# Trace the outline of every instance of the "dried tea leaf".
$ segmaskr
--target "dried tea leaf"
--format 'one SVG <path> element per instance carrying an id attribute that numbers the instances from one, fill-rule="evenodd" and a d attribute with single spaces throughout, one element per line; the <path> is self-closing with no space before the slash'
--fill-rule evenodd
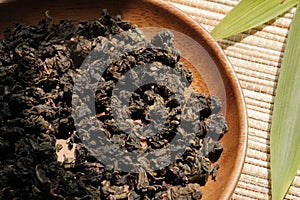
<path id="1" fill-rule="evenodd" d="M 5 33 L 5 38 L 0 41 L 0 151 L 3 155 L 0 161 L 0 199 L 155 199 L 183 199 L 201 199 L 200 185 L 205 185 L 209 177 L 215 180 L 218 167 L 211 167 L 224 149 L 218 140 L 227 132 L 227 124 L 224 117 L 218 114 L 222 106 L 220 100 L 215 96 L 207 96 L 203 94 L 192 93 L 187 104 L 183 106 L 175 93 L 184 93 L 189 87 L 192 80 L 192 74 L 180 61 L 180 51 L 174 47 L 174 36 L 171 31 L 163 30 L 148 41 L 141 30 L 129 22 L 121 20 L 120 16 L 112 17 L 105 9 L 101 17 L 91 22 L 79 22 L 77 27 L 68 20 L 62 20 L 57 24 L 51 21 L 43 20 L 37 25 L 24 26 L 18 25 L 14 29 Z M 102 75 L 98 74 L 101 67 L 97 64 L 91 64 L 93 82 L 89 83 L 90 76 L 85 76 L 78 82 L 85 87 L 79 88 L 73 87 L 78 76 L 84 71 L 81 65 L 85 58 L 101 60 L 99 54 L 102 50 L 109 62 Z M 95 87 L 95 106 L 85 106 L 83 110 L 78 110 L 78 122 L 72 115 L 72 107 L 76 108 L 85 99 L 91 100 L 90 93 L 85 89 Z M 85 121 L 93 109 L 103 132 L 99 134 L 99 128 Z M 156 76 L 158 83 L 141 84 L 143 80 Z M 127 50 L 118 59 L 111 49 Z M 129 165 L 134 168 L 127 170 L 118 169 L 122 165 Z M 129 156 L 128 152 L 135 152 L 141 154 L 137 157 Z M 110 140 L 113 144 L 107 146 L 102 137 Z M 112 110 L 114 105 L 115 114 L 121 118 L 117 122 Z M 163 150 L 166 145 L 170 145 L 170 151 Z M 131 81 L 126 80 L 126 74 L 130 74 Z M 97 157 L 93 152 L 101 153 L 102 157 Z M 178 142 L 172 144 L 175 134 Z M 115 149 L 123 149 L 115 154 Z M 79 90 L 78 94 L 73 93 L 75 89 Z M 170 71 L 164 65 L 175 70 Z M 151 167 L 158 169 L 152 172 Z M 138 48 L 133 50 L 135 43 Z M 120 84 L 127 87 L 117 87 Z M 171 83 L 165 85 L 159 83 Z"/>

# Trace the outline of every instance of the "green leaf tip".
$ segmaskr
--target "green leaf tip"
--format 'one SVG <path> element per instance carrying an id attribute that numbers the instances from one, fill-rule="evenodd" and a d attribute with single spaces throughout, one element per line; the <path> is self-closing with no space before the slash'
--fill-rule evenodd
<path id="1" fill-rule="evenodd" d="M 211 32 L 211 35 L 216 39 L 214 40 L 219 40 L 239 33 L 260 25 L 273 19 L 281 14 L 285 12 L 297 4 L 298 0 L 243 0 L 237 4 L 223 19 Z"/>
<path id="2" fill-rule="evenodd" d="M 272 200 L 282 200 L 287 192 L 295 176 L 300 165 L 300 101 L 299 103 L 300 95 L 300 25 L 300 8 L 298 7 L 290 29 L 281 67 L 274 102 L 274 107 L 272 117 L 271 131 L 270 135 L 271 157 L 271 176 L 272 196 Z"/>

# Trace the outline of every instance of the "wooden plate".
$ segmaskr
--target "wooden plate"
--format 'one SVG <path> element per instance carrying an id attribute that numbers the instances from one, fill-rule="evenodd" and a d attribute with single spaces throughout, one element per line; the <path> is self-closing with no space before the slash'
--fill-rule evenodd
<path id="1" fill-rule="evenodd" d="M 218 162 L 221 166 L 218 173 L 216 182 L 211 180 L 202 188 L 204 200 L 225 199 L 230 199 L 238 182 L 242 169 L 245 158 L 247 142 L 247 117 L 245 105 L 241 88 L 233 69 L 225 55 L 219 46 L 213 39 L 201 26 L 179 10 L 167 3 L 161 0 L 60 0 L 46 0 L 42 1 L 38 0 L 22 0 L 18 1 L 8 1 L 0 4 L 0 26 L 1 38 L 5 27 L 13 28 L 15 23 L 28 24 L 36 24 L 41 18 L 45 18 L 45 11 L 49 9 L 49 13 L 55 21 L 67 18 L 76 22 L 84 20 L 91 20 L 100 16 L 102 9 L 107 8 L 112 15 L 121 14 L 122 18 L 130 21 L 147 30 L 150 35 L 159 29 L 166 28 L 175 31 L 175 46 L 181 51 L 182 55 L 181 61 L 185 63 L 185 66 L 193 70 L 195 75 L 193 86 L 194 90 L 208 94 L 213 94 L 219 96 L 223 103 L 223 107 L 221 111 L 226 117 L 229 127 L 229 131 L 221 140 L 224 150 Z"/>

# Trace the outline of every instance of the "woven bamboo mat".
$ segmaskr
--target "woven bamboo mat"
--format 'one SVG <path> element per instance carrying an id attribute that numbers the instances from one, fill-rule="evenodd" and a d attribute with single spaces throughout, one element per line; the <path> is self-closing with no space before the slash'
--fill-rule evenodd
<path id="1" fill-rule="evenodd" d="M 270 142 L 269 137 L 270 123 L 273 106 L 274 96 L 279 70 L 287 37 L 287 33 L 291 23 L 292 18 L 295 12 L 295 7 L 292 10 L 272 21 L 259 27 L 220 41 L 219 44 L 221 46 L 231 62 L 235 70 L 238 77 L 244 93 L 248 114 L 249 131 L 247 155 L 242 174 L 234 193 L 231 199 L 271 199 L 270 180 L 270 154 L 269 146 Z M 206 30 L 211 31 L 216 25 L 240 0 L 166 0 L 182 10 L 203 26 Z M 300 171 L 299 169 L 297 175 L 285 199 L 300 199 Z"/>

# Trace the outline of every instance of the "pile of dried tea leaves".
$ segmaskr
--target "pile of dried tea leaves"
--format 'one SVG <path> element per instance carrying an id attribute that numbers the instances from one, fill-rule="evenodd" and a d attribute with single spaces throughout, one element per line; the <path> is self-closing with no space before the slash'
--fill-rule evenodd
<path id="1" fill-rule="evenodd" d="M 199 199 L 203 196 L 199 186 L 205 185 L 210 175 L 215 180 L 218 164 L 213 166 L 223 150 L 219 140 L 227 130 L 226 119 L 219 112 L 221 108 L 221 101 L 215 96 L 192 93 L 185 114 L 181 109 L 178 100 L 174 99 L 174 91 L 178 90 L 178 84 L 167 88 L 160 85 L 150 84 L 140 87 L 131 94 L 125 90 L 119 91 L 121 98 L 129 99 L 130 119 L 123 119 L 122 109 L 115 109 L 116 114 L 126 123 L 115 123 L 111 105 L 114 88 L 124 74 L 139 66 L 151 68 L 136 81 L 165 72 L 159 69 L 164 65 L 169 66 L 186 79 L 189 84 L 182 84 L 182 90 L 188 87 L 192 80 L 192 74 L 179 62 L 180 53 L 173 45 L 173 34 L 168 31 L 161 31 L 149 41 L 137 27 L 129 22 L 123 20 L 119 17 L 111 17 L 105 9 L 101 17 L 91 22 L 81 22 L 76 26 L 69 20 L 62 20 L 56 25 L 49 19 L 42 20 L 36 25 L 25 26 L 18 25 L 12 30 L 7 29 L 4 34 L 4 38 L 0 40 L 0 199 Z M 78 134 L 76 127 L 85 125 L 75 121 L 72 116 L 72 102 L 75 79 L 83 62 L 99 44 L 106 44 L 113 48 L 127 48 L 131 43 L 142 44 L 140 49 L 124 53 L 119 60 L 113 60 L 98 81 L 94 107 L 99 122 L 106 137 L 125 152 L 156 152 L 156 158 L 165 158 L 159 151 L 178 134 L 184 138 L 189 132 L 194 134 L 188 145 L 179 143 L 171 148 L 187 145 L 183 154 L 164 167 L 152 171 L 147 165 L 138 167 L 135 171 L 127 172 L 107 166 L 99 159 L 92 155 Z M 141 130 L 148 125 L 153 117 L 166 120 L 162 130 L 154 134 L 126 134 L 135 126 Z M 61 147 L 56 141 L 64 138 L 69 149 L 75 148 L 75 160 L 71 163 L 66 160 L 62 163 L 57 161 L 57 152 Z M 102 143 L 92 136 L 96 130 L 89 126 L 84 138 L 97 149 Z M 110 38 L 117 33 L 121 40 L 109 42 L 103 38 Z M 189 113 L 196 113 L 200 120 L 198 126 Z M 119 162 L 115 157 L 109 157 L 111 162 Z M 78 100 L 88 97 L 88 94 L 82 94 Z M 147 159 L 155 166 L 155 159 Z M 134 165 L 135 160 L 126 160 Z M 87 112 L 81 114 L 81 118 L 85 117 Z M 154 123 L 153 130 L 159 130 Z M 162 43 L 164 48 L 158 48 Z M 132 85 L 139 85 L 133 81 Z M 146 44 L 147 48 L 141 47 Z"/>

